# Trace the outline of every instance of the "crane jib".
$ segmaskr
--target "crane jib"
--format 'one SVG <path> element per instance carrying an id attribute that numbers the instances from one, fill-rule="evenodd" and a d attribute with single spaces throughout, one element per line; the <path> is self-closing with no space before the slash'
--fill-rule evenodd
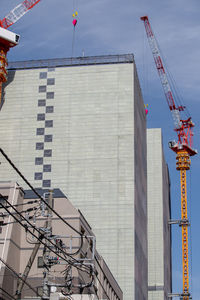
<path id="1" fill-rule="evenodd" d="M 6 29 L 17 21 L 25 14 L 38 3 L 42 0 L 24 0 L 23 2 L 18 5 L 12 10 L 9 13 L 4 19 L 0 21 L 0 26 Z"/>
<path id="2" fill-rule="evenodd" d="M 174 123 L 175 131 L 177 132 L 178 138 L 178 144 L 181 146 L 183 143 L 188 145 L 191 148 L 187 150 L 193 155 L 196 154 L 196 150 L 192 149 L 192 139 L 193 135 L 192 128 L 195 125 L 191 126 L 189 126 L 191 125 L 186 123 L 190 121 L 183 122 L 181 121 L 181 117 L 180 112 L 185 110 L 185 106 L 181 105 L 176 105 L 174 99 L 173 95 L 163 63 L 160 53 L 158 45 L 147 16 L 144 16 L 140 19 L 145 22 L 144 23 L 145 28 L 148 40 L 152 53 L 158 73 L 160 78 L 168 106 L 171 112 L 172 118 Z M 179 128 L 184 128 L 181 132 L 177 129 L 181 129 Z M 186 133 L 185 129 L 189 129 L 190 130 Z M 191 119 L 190 122 L 192 122 Z"/>

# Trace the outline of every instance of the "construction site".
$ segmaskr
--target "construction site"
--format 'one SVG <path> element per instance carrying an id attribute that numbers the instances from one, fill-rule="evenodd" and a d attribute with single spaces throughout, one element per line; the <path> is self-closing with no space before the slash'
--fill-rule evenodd
<path id="1" fill-rule="evenodd" d="M 47 6 L 44 0 L 25 0 L 9 11 L 0 21 L 0 120 L 1 134 L 0 157 L 0 299 L 100 300 L 191 300 L 198 300 L 198 289 L 195 283 L 198 265 L 195 258 L 197 239 L 191 225 L 199 220 L 192 210 L 197 211 L 198 206 L 191 204 L 196 192 L 190 170 L 198 170 L 198 154 L 196 142 L 196 125 L 190 113 L 190 103 L 181 98 L 152 27 L 150 15 L 141 15 L 136 21 L 144 31 L 144 39 L 151 62 L 152 74 L 156 73 L 155 85 L 161 89 L 158 95 L 146 85 L 153 79 L 141 75 L 141 67 L 133 53 L 128 51 L 118 54 L 86 54 L 87 44 L 81 40 L 81 10 L 84 16 L 84 6 L 73 0 L 71 6 L 71 42 L 68 47 L 71 52 L 68 58 L 59 58 L 58 53 L 63 44 L 51 45 L 57 49 L 54 54 L 40 58 L 40 51 L 36 56 L 30 52 L 24 59 L 15 59 L 15 51 L 23 52 L 26 47 L 19 29 L 23 27 L 23 20 L 38 18 Z M 30 35 L 29 44 L 37 49 L 38 45 Z M 150 63 L 144 61 L 143 65 L 146 70 Z M 156 123 L 151 119 L 157 114 Z"/>

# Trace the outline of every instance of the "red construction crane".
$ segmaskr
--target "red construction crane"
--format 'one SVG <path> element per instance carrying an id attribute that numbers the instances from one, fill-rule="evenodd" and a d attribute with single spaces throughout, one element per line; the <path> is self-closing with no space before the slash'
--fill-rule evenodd
<path id="1" fill-rule="evenodd" d="M 12 10 L 11 10 L 9 14 L 1 20 L 0 21 L 0 105 L 1 107 L 2 93 L 2 83 L 7 81 L 7 69 L 6 69 L 8 64 L 6 56 L 7 56 L 7 53 L 11 47 L 13 47 L 17 45 L 19 41 L 20 36 L 6 29 L 12 25 L 31 9 L 39 2 L 42 0 L 24 0 L 23 2 L 18 5 Z"/>
<path id="2" fill-rule="evenodd" d="M 192 121 L 191 117 L 185 119 L 181 117 L 182 114 L 186 107 L 182 105 L 176 105 L 175 99 L 174 97 L 169 83 L 168 76 L 165 70 L 162 60 L 158 45 L 150 25 L 147 15 L 140 18 L 144 23 L 145 28 L 147 36 L 156 66 L 161 82 L 168 105 L 171 112 L 174 123 L 174 129 L 177 133 L 178 141 L 176 142 L 174 141 L 169 143 L 170 147 L 177 155 L 176 169 L 180 171 L 181 191 L 181 219 L 180 224 L 182 228 L 182 252 L 183 274 L 183 294 L 181 295 L 183 300 L 189 300 L 190 296 L 189 289 L 189 281 L 188 258 L 188 228 L 189 222 L 187 216 L 187 195 L 186 174 L 186 170 L 189 170 L 191 162 L 189 157 L 198 154 L 196 150 L 192 148 L 193 129 L 194 125 Z"/>

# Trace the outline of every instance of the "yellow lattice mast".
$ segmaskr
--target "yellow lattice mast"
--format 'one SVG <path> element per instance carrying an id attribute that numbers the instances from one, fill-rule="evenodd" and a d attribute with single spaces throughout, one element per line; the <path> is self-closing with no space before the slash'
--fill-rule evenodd
<path id="1" fill-rule="evenodd" d="M 189 224 L 187 214 L 187 186 L 186 175 L 186 171 L 190 169 L 190 165 L 191 163 L 189 154 L 185 151 L 179 151 L 178 150 L 176 160 L 177 158 L 176 169 L 180 171 L 181 194 L 181 220 L 180 224 L 182 228 L 182 255 L 183 277 L 183 300 L 188 300 L 189 298 L 189 277 L 188 256 L 188 226 Z"/>

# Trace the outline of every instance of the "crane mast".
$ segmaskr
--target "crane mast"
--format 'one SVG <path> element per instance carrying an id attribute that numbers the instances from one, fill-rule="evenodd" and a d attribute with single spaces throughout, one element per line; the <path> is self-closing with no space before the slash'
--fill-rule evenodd
<path id="1" fill-rule="evenodd" d="M 155 63 L 161 82 L 170 112 L 171 112 L 174 124 L 174 129 L 177 133 L 178 138 L 178 142 L 174 141 L 169 143 L 170 147 L 176 154 L 176 169 L 180 171 L 181 197 L 181 219 L 180 224 L 182 228 L 182 262 L 183 284 L 183 292 L 181 295 L 183 300 L 190 300 L 189 285 L 188 242 L 188 229 L 189 223 L 187 213 L 187 192 L 186 171 L 190 169 L 190 156 L 197 154 L 196 150 L 192 148 L 192 144 L 193 130 L 194 124 L 191 119 L 191 117 L 185 120 L 181 118 L 181 113 L 186 108 L 183 106 L 176 106 L 173 95 L 168 79 L 167 75 L 164 68 L 158 45 L 150 25 L 147 15 L 140 18 L 144 23 L 145 28 L 148 40 L 153 56 Z"/>

